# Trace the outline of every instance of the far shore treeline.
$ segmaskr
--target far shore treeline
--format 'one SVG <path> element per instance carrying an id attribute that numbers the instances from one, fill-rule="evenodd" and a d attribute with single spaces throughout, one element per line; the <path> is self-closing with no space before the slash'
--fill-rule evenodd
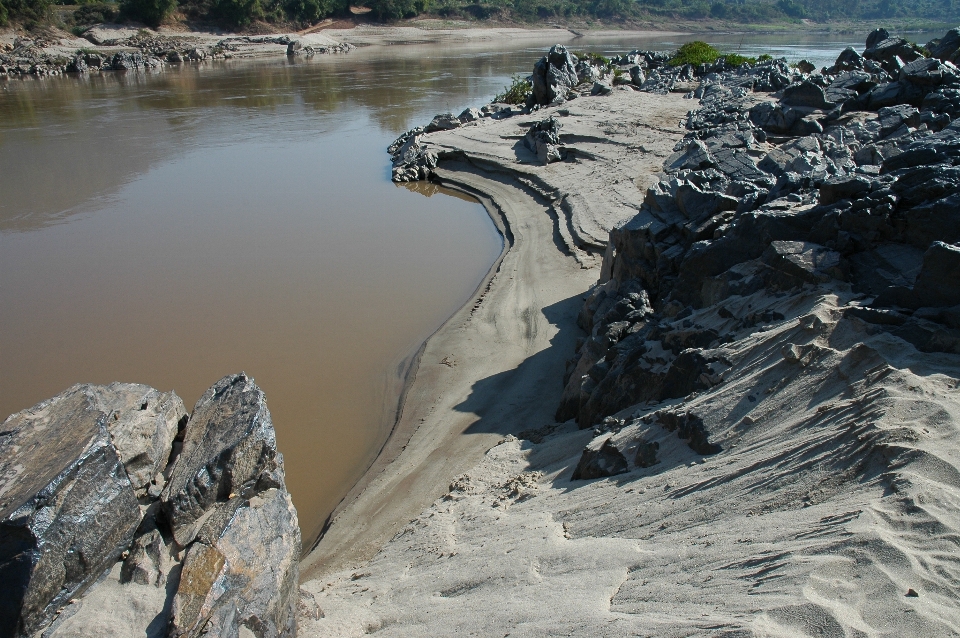
<path id="1" fill-rule="evenodd" d="M 258 23 L 303 27 L 331 18 L 350 17 L 351 5 L 367 8 L 369 17 L 378 21 L 390 21 L 427 15 L 441 18 L 538 24 L 597 19 L 608 22 L 669 24 L 673 21 L 717 21 L 728 24 L 764 24 L 811 22 L 815 23 L 887 20 L 953 22 L 960 18 L 960 0 L 479 0 L 226 0 L 21 0 L 0 0 L 0 27 L 12 23 L 29 27 L 52 23 L 79 32 L 87 26 L 103 22 L 139 22 L 152 26 L 178 20 L 242 30 Z M 52 11 L 52 5 L 81 5 L 72 11 Z"/>

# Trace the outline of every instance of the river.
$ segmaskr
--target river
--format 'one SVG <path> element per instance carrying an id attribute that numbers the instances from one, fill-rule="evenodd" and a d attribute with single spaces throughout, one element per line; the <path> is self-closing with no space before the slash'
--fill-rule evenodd
<path id="1" fill-rule="evenodd" d="M 441 113 L 484 104 L 517 73 L 527 73 L 546 47 L 521 41 L 470 45 L 371 47 L 342 55 L 213 63 L 158 71 L 0 81 L 0 417 L 24 409 L 76 383 L 138 382 L 179 393 L 189 409 L 204 390 L 225 374 L 245 370 L 265 389 L 306 543 L 373 459 L 390 431 L 404 372 L 418 346 L 471 296 L 503 245 L 493 225 L 478 203 L 427 185 L 392 185 L 386 147 L 398 134 Z M 721 50 L 749 55 L 769 53 L 828 65 L 846 45 L 862 48 L 860 36 L 707 36 Z M 571 47 L 613 54 L 636 48 L 672 49 L 689 38 L 616 38 L 568 41 Z"/>

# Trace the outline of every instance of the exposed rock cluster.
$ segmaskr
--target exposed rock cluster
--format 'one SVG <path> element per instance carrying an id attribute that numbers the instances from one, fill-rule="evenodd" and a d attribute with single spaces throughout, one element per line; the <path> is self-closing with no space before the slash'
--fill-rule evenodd
<path id="1" fill-rule="evenodd" d="M 665 164 L 663 179 L 649 190 L 637 217 L 611 232 L 603 277 L 586 301 L 579 322 L 589 335 L 569 365 L 558 421 L 576 418 L 581 428 L 597 427 L 598 433 L 619 430 L 625 424 L 609 416 L 637 403 L 678 399 L 722 383 L 729 365 L 722 344 L 740 340 L 785 316 L 759 297 L 745 308 L 740 300 L 771 292 L 777 299 L 843 288 L 855 296 L 846 314 L 877 332 L 889 332 L 925 352 L 960 353 L 960 139 L 960 71 L 950 60 L 960 43 L 954 30 L 929 49 L 940 57 L 924 57 L 914 46 L 879 29 L 871 34 L 863 54 L 847 49 L 832 67 L 796 77 L 769 101 L 757 99 L 756 67 L 706 72 L 694 92 L 702 107 L 688 115 L 686 136 Z M 584 478 L 627 471 L 626 460 L 615 438 L 602 438 L 585 452 L 576 476 Z M 694 415 L 657 414 L 659 420 L 701 454 L 717 452 Z M 801 362 L 807 352 L 792 349 L 784 358 Z"/>
<path id="2" fill-rule="evenodd" d="M 58 627 L 76 613 L 83 613 L 82 604 L 72 604 L 121 560 L 120 581 L 161 588 L 173 594 L 161 614 L 166 636 L 236 635 L 242 626 L 260 636 L 295 636 L 300 536 L 296 513 L 284 483 L 283 466 L 263 392 L 243 373 L 225 377 L 204 394 L 189 417 L 178 396 L 137 384 L 79 385 L 9 418 L 0 427 L 0 580 L 5 586 L 0 607 L 0 636 L 33 636 L 53 624 L 44 635 L 57 636 Z"/>
<path id="3" fill-rule="evenodd" d="M 229 59 L 256 45 L 277 45 L 285 47 L 288 56 L 312 56 L 317 54 L 344 53 L 355 48 L 347 43 L 325 42 L 321 44 L 285 35 L 273 36 L 234 36 L 221 38 L 212 43 L 189 37 L 174 37 L 146 32 L 127 37 L 102 37 L 97 29 L 92 29 L 83 35 L 95 46 L 82 48 L 68 54 L 53 52 L 58 46 L 57 40 L 41 37 L 16 39 L 10 51 L 0 50 L 0 76 L 36 76 L 59 75 L 66 73 L 93 73 L 103 71 L 138 71 L 162 69 L 167 66 L 216 59 Z M 115 51 L 117 46 L 126 47 L 121 51 Z M 111 47 L 110 51 L 96 47 Z"/>

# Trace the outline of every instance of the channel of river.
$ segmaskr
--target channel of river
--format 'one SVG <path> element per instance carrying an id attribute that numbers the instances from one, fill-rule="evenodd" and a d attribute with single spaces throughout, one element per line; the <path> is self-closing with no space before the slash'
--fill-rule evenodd
<path id="1" fill-rule="evenodd" d="M 341 55 L 203 64 L 145 74 L 129 73 L 0 81 L 0 419 L 79 383 L 138 382 L 179 393 L 189 410 L 205 389 L 225 374 L 245 370 L 265 389 L 306 543 L 315 537 L 327 516 L 372 461 L 390 432 L 405 370 L 418 346 L 469 298 L 502 249 L 501 238 L 479 203 L 428 185 L 392 185 L 386 147 L 400 133 L 436 115 L 486 103 L 517 73 L 526 74 L 548 46 L 542 40 L 467 45 L 371 47 Z M 753 56 L 764 52 L 828 65 L 847 44 L 862 49 L 862 36 L 815 36 L 800 39 L 781 36 L 707 36 L 723 50 Z M 672 49 L 689 38 L 615 38 L 565 40 L 571 48 L 618 54 L 634 48 Z"/>

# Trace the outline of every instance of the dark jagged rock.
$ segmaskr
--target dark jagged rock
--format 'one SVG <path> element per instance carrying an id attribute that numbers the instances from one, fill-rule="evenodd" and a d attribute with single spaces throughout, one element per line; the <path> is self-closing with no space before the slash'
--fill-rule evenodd
<path id="1" fill-rule="evenodd" d="M 269 488 L 282 486 L 282 472 L 272 424 L 262 391 L 245 374 L 227 376 L 205 392 L 196 405 L 185 432 L 182 451 L 175 463 L 160 499 L 165 516 L 178 543 L 183 547 L 192 541 L 213 505 L 237 497 L 248 497 Z"/>
<path id="2" fill-rule="evenodd" d="M 929 51 L 930 57 L 945 61 L 957 63 L 957 51 L 960 50 L 960 29 L 955 28 L 948 31 L 943 37 L 932 40 L 926 44 L 925 48 Z"/>
<path id="3" fill-rule="evenodd" d="M 541 163 L 545 165 L 549 163 L 562 160 L 566 155 L 566 150 L 560 146 L 559 132 L 562 125 L 556 117 L 550 117 L 532 125 L 524 138 L 524 144 L 531 151 L 536 154 Z"/>
<path id="4" fill-rule="evenodd" d="M 78 386 L 4 421 L 0 440 L 0 578 L 7 589 L 0 601 L 0 636 L 33 636 L 44 629 L 70 600 L 80 596 L 123 557 L 119 582 L 172 588 L 170 635 L 237 635 L 242 625 L 260 637 L 295 636 L 300 536 L 295 509 L 285 488 L 282 461 L 262 393 L 245 374 L 227 376 L 205 394 L 189 421 L 179 397 L 139 385 Z M 183 572 L 190 578 L 180 579 L 183 549 L 187 557 Z M 157 621 L 167 623 L 165 610 Z"/>
<path id="5" fill-rule="evenodd" d="M 827 101 L 824 92 L 823 88 L 809 81 L 804 81 L 798 84 L 792 85 L 784 89 L 781 103 L 785 105 L 792 106 L 808 107 L 818 109 L 825 109 L 832 108 L 833 104 Z"/>
<path id="6" fill-rule="evenodd" d="M 429 133 L 448 130 L 452 130 L 460 127 L 462 123 L 459 118 L 450 113 L 439 114 L 425 127 L 424 132 Z"/>
<path id="7" fill-rule="evenodd" d="M 558 44 L 551 48 L 548 54 L 536 63 L 533 70 L 532 79 L 533 88 L 532 97 L 534 104 L 546 105 L 564 101 L 569 90 L 579 83 L 576 67 L 577 63 L 577 58 L 569 53 L 564 46 Z"/>
<path id="8" fill-rule="evenodd" d="M 133 384 L 113 384 L 109 386 L 76 386 L 49 400 L 9 417 L 0 428 L 0 560 L 0 579 L 7 591 L 0 604 L 0 628 L 3 636 L 31 635 L 52 620 L 57 610 L 78 595 L 114 563 L 130 543 L 142 518 L 136 496 L 166 464 L 177 428 L 185 413 L 178 397 Z"/>
<path id="9" fill-rule="evenodd" d="M 296 636 L 296 613 L 300 543 L 296 513 L 285 490 L 269 488 L 248 499 L 235 498 L 224 516 L 212 518 L 199 532 L 197 541 L 190 546 L 183 567 L 179 587 L 173 601 L 169 637 L 207 635 L 238 635 L 240 627 L 245 627 L 256 636 Z"/>
<path id="10" fill-rule="evenodd" d="M 660 410 L 652 414 L 649 418 L 658 422 L 667 430 L 677 432 L 678 438 L 687 440 L 689 447 L 698 454 L 709 455 L 718 453 L 723 450 L 720 446 L 710 443 L 708 439 L 708 435 L 703 420 L 698 416 L 690 412 L 684 412 L 672 410 Z"/>
<path id="11" fill-rule="evenodd" d="M 580 460 L 572 475 L 571 480 L 586 480 L 612 476 L 624 473 L 628 471 L 627 459 L 621 451 L 614 446 L 609 438 L 597 449 L 585 448 Z"/>
<path id="12" fill-rule="evenodd" d="M 706 311 L 733 295 L 746 296 L 763 290 L 782 295 L 843 281 L 874 299 L 871 309 L 850 310 L 849 316 L 896 335 L 923 351 L 955 352 L 960 346 L 945 308 L 960 305 L 956 258 L 960 250 L 960 126 L 949 122 L 960 113 L 956 66 L 942 59 L 927 59 L 912 45 L 881 30 L 872 33 L 863 57 L 850 49 L 824 75 L 790 76 L 781 99 L 749 104 L 740 91 L 748 86 L 757 93 L 760 64 L 749 70 L 752 86 L 744 71 L 698 68 L 702 83 L 690 96 L 700 98 L 700 109 L 688 114 L 687 134 L 664 164 L 665 176 L 648 190 L 636 218 L 611 231 L 609 278 L 587 298 L 579 322 L 589 333 L 569 366 L 557 419 L 575 418 L 582 429 L 639 402 L 679 398 L 722 381 L 715 347 L 760 323 L 782 321 L 780 313 L 729 314 L 733 333 L 701 328 L 688 315 Z M 647 292 L 653 312 L 630 314 L 629 295 Z M 681 76 L 676 70 L 658 69 L 659 88 Z M 947 34 L 943 50 L 953 50 L 955 35 Z"/>

